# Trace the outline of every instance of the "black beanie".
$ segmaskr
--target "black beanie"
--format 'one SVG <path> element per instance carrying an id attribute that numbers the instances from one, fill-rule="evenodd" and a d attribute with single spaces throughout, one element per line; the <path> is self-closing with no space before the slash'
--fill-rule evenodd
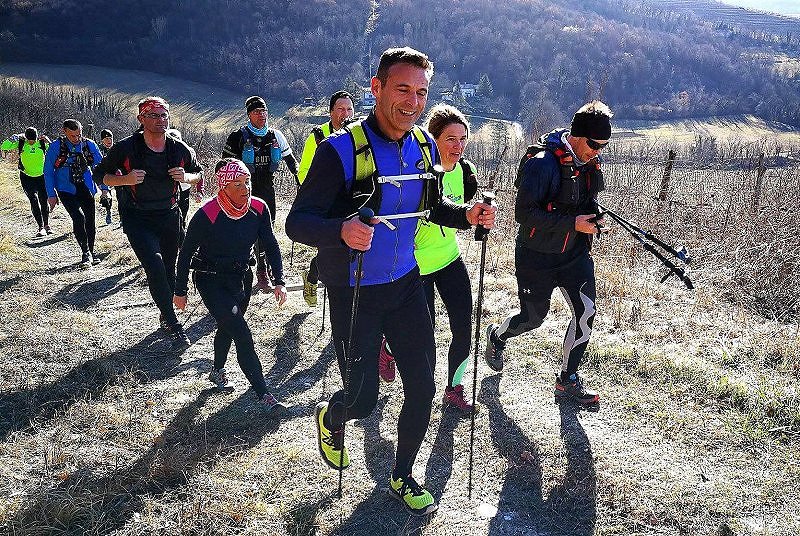
<path id="1" fill-rule="evenodd" d="M 248 114 L 254 110 L 261 108 L 266 109 L 266 103 L 264 99 L 259 96 L 252 96 L 247 98 L 245 102 L 246 109 Z"/>
<path id="2" fill-rule="evenodd" d="M 108 129 L 102 129 L 100 134 L 100 138 L 101 140 L 107 138 L 113 138 L 113 136 L 112 132 Z"/>
<path id="3" fill-rule="evenodd" d="M 38 132 L 36 128 L 32 127 L 28 127 L 25 132 L 25 138 L 28 140 L 36 140 L 38 137 Z"/>
<path id="4" fill-rule="evenodd" d="M 605 114 L 586 112 L 579 112 L 574 115 L 571 123 L 570 136 L 579 137 L 590 138 L 594 140 L 608 140 L 611 136 L 611 129 L 610 118 Z"/>

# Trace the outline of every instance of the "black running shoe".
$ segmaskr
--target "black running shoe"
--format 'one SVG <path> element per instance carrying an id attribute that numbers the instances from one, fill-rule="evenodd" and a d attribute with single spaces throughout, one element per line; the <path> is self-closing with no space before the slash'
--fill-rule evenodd
<path id="1" fill-rule="evenodd" d="M 498 324 L 490 324 L 487 329 L 485 356 L 485 360 L 487 364 L 493 371 L 500 372 L 503 370 L 503 352 L 505 347 L 505 343 L 495 339 L 495 334 L 498 328 Z"/>
<path id="2" fill-rule="evenodd" d="M 167 325 L 165 328 L 168 333 L 171 340 L 172 348 L 173 351 L 181 351 L 186 349 L 191 345 L 191 341 L 186 334 L 182 326 L 178 323 L 171 325 Z"/>
<path id="3" fill-rule="evenodd" d="M 557 374 L 556 379 L 554 392 L 557 397 L 569 398 L 585 405 L 597 404 L 599 401 L 599 397 L 598 393 L 585 388 L 581 379 L 577 373 L 573 373 L 566 380 L 562 380 L 561 375 Z"/>

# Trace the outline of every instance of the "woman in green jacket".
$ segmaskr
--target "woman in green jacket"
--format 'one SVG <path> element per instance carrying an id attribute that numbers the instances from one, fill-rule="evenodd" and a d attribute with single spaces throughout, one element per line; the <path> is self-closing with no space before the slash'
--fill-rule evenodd
<path id="1" fill-rule="evenodd" d="M 462 379 L 469 361 L 472 306 L 471 286 L 466 267 L 460 255 L 455 229 L 420 221 L 415 239 L 415 255 L 420 271 L 430 313 L 434 326 L 436 318 L 434 288 L 438 291 L 447 311 L 452 337 L 448 352 L 448 382 L 443 399 L 444 407 L 453 407 L 468 416 L 473 407 L 465 400 Z M 463 153 L 469 137 L 469 123 L 463 114 L 452 106 L 440 104 L 432 108 L 427 119 L 427 129 L 435 139 L 442 165 L 446 172 L 443 179 L 443 195 L 453 202 L 462 204 L 471 200 L 477 191 L 476 171 L 473 163 L 463 158 Z M 384 340 L 379 361 L 379 371 L 384 381 L 392 381 L 394 374 L 394 362 Z"/>

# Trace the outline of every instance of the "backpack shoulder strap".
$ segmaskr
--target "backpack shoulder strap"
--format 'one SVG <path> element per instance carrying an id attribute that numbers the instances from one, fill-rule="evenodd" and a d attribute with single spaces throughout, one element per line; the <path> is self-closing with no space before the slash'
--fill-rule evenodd
<path id="1" fill-rule="evenodd" d="M 316 144 L 319 145 L 325 138 L 325 136 L 322 127 L 322 126 L 317 125 L 319 126 L 315 126 L 312 130 Z"/>
<path id="2" fill-rule="evenodd" d="M 25 142 L 25 138 L 23 137 L 19 137 L 18 142 L 18 154 L 21 154 L 24 147 Z"/>
<path id="3" fill-rule="evenodd" d="M 425 160 L 426 168 L 428 170 L 432 169 L 433 165 L 431 143 L 421 128 L 415 125 L 412 129 L 412 134 L 420 146 L 421 151 L 423 155 L 423 159 Z"/>
<path id="4" fill-rule="evenodd" d="M 376 172 L 376 165 L 372 148 L 363 126 L 360 121 L 347 126 L 346 128 L 350 134 L 353 145 L 354 153 L 354 180 L 358 182 L 373 176 Z"/>
<path id="5" fill-rule="evenodd" d="M 46 144 L 44 140 L 40 138 L 39 141 L 40 146 L 42 151 L 45 152 L 46 152 L 47 149 Z"/>
<path id="6" fill-rule="evenodd" d="M 56 140 L 59 144 L 59 152 L 57 157 L 54 163 L 54 168 L 57 169 L 61 168 L 66 162 L 68 158 L 69 153 L 65 136 L 61 136 Z"/>
<path id="7" fill-rule="evenodd" d="M 462 177 L 464 188 L 464 197 L 465 201 L 471 201 L 477 191 L 478 187 L 475 165 L 470 161 L 462 157 L 459 159 L 459 163 L 462 169 Z"/>

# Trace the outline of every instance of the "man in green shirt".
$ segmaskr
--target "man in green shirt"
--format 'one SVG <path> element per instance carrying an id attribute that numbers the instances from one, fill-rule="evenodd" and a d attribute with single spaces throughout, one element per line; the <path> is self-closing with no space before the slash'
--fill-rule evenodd
<path id="1" fill-rule="evenodd" d="M 352 96 L 347 91 L 338 91 L 330 96 L 329 108 L 330 120 L 313 128 L 305 143 L 298 171 L 298 181 L 301 185 L 307 174 L 319 143 L 332 133 L 342 128 L 348 120 L 354 117 L 354 102 Z M 317 305 L 318 275 L 316 256 L 311 261 L 308 270 L 303 272 L 303 296 L 308 305 L 313 307 Z"/>
<path id="2" fill-rule="evenodd" d="M 45 136 L 39 137 L 37 129 L 33 127 L 27 127 L 24 136 L 19 138 L 17 147 L 19 158 L 20 181 L 26 196 L 30 202 L 31 212 L 38 226 L 38 230 L 34 237 L 41 237 L 52 233 L 49 226 L 49 209 L 44 178 L 44 166 L 45 156 L 50 140 Z"/>

